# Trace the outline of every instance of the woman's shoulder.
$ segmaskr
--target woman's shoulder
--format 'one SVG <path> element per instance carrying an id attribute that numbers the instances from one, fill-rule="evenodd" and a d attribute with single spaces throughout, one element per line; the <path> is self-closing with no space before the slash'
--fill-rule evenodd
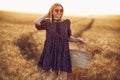
<path id="1" fill-rule="evenodd" d="M 49 18 L 45 18 L 43 21 L 47 23 L 48 23 L 52 20 Z"/>
<path id="2" fill-rule="evenodd" d="M 70 19 L 66 18 L 67 19 L 62 19 L 62 21 L 64 21 L 69 24 L 71 23 Z"/>

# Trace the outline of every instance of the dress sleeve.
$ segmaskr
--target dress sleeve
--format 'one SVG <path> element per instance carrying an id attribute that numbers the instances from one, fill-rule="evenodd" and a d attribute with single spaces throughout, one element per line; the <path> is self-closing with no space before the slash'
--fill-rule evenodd
<path id="1" fill-rule="evenodd" d="M 39 26 L 35 25 L 35 26 L 38 30 L 42 30 L 46 29 L 46 21 L 44 19 L 42 22 L 41 20 L 41 25 Z"/>
<path id="2" fill-rule="evenodd" d="M 67 24 L 67 30 L 68 38 L 71 38 L 69 37 L 73 34 L 71 34 L 71 30 L 70 25 L 71 23 L 69 19 L 66 20 Z"/>

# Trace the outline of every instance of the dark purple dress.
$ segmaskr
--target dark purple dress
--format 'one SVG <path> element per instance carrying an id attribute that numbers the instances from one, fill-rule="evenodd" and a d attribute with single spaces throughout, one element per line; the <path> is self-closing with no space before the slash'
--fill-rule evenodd
<path id="1" fill-rule="evenodd" d="M 69 19 L 64 20 L 56 22 L 55 21 L 51 22 L 50 21 L 49 19 L 46 19 L 42 21 L 40 26 L 36 26 L 37 29 L 40 30 L 46 30 L 46 39 L 44 45 L 43 51 L 41 55 L 40 59 L 38 63 L 38 66 L 44 68 L 42 69 L 48 70 L 53 69 L 51 70 L 60 71 L 58 70 L 63 71 L 69 72 L 73 71 L 71 69 L 71 60 L 70 56 L 69 47 L 68 38 L 71 36 L 70 21 Z"/>

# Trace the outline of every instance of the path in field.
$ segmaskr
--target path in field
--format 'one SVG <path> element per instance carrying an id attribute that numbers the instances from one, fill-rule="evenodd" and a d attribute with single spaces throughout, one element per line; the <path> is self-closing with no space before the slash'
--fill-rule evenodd
<path id="1" fill-rule="evenodd" d="M 80 37 L 82 37 L 82 34 L 88 30 L 92 28 L 92 26 L 95 20 L 93 18 L 87 26 L 85 26 L 87 27 L 83 29 L 79 34 Z"/>

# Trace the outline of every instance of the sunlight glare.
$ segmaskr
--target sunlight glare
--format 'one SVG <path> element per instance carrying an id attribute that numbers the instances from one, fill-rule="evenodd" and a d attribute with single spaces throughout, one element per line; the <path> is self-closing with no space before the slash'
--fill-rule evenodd
<path id="1" fill-rule="evenodd" d="M 118 8 L 120 8 L 119 4 L 119 0 L 103 0 L 105 1 L 101 0 L 75 0 L 77 1 L 71 0 L 72 1 L 64 0 L 16 0 L 18 1 L 14 0 L 3 0 L 1 1 L 0 2 L 0 10 L 5 10 L 25 12 L 34 13 L 48 13 L 48 11 L 52 4 L 57 2 L 62 4 L 65 10 L 65 14 L 76 15 L 96 15 L 111 14 L 120 14 L 120 9 Z"/>

